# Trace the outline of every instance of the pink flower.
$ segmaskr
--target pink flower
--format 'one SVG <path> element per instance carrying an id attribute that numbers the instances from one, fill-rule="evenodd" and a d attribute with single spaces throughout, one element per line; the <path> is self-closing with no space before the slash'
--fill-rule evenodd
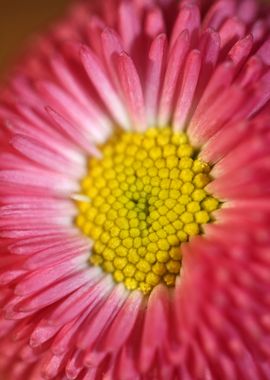
<path id="1" fill-rule="evenodd" d="M 32 45 L 1 95 L 0 226 L 0 299 L 2 314 L 0 321 L 0 369 L 5 379 L 16 380 L 65 379 L 96 380 L 270 380 L 270 274 L 269 228 L 270 222 L 270 133 L 270 11 L 255 0 L 117 0 L 102 0 L 95 3 L 89 0 L 75 4 L 67 16 Z"/>

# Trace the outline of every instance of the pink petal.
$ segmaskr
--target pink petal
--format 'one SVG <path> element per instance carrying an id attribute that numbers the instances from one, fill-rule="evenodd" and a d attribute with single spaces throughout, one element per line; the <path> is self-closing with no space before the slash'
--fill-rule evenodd
<path id="1" fill-rule="evenodd" d="M 165 61 L 167 46 L 167 41 L 165 35 L 161 34 L 154 39 L 149 50 L 148 65 L 146 84 L 145 95 L 145 99 L 148 123 L 153 126 L 156 121 L 159 99 L 162 81 L 164 73 Z"/>
<path id="2" fill-rule="evenodd" d="M 145 110 L 144 99 L 141 85 L 139 77 L 134 64 L 131 58 L 124 52 L 119 55 L 118 60 L 118 70 L 123 91 L 133 124 L 135 129 L 142 131 L 146 129 Z"/>
<path id="3" fill-rule="evenodd" d="M 180 34 L 184 31 L 188 31 L 190 38 L 191 42 L 191 46 L 194 46 L 197 41 L 198 37 L 198 33 L 200 25 L 200 12 L 197 6 L 195 5 L 191 5 L 186 7 L 184 6 L 180 11 L 174 26 L 170 43 L 171 43 L 171 47 L 173 47 L 177 40 Z"/>
<path id="4" fill-rule="evenodd" d="M 167 69 L 165 73 L 164 83 L 163 83 L 160 100 L 159 115 L 159 125 L 166 125 L 169 121 L 173 107 L 174 97 L 181 71 L 183 68 L 186 56 L 188 52 L 190 42 L 189 35 L 187 31 L 183 31 L 177 39 L 168 58 Z"/>
<path id="5" fill-rule="evenodd" d="M 81 56 L 82 63 L 92 83 L 95 87 L 100 96 L 108 108 L 115 119 L 123 128 L 127 128 L 128 123 L 126 117 L 124 108 L 111 83 L 97 58 L 87 47 L 82 47 L 80 52 Z"/>
<path id="6" fill-rule="evenodd" d="M 186 62 L 185 66 L 185 70 L 183 74 L 183 79 L 179 94 L 179 98 L 175 110 L 173 122 L 173 126 L 174 130 L 178 132 L 183 129 L 186 123 L 189 112 L 192 105 L 193 98 L 195 93 L 199 77 L 201 66 L 201 56 L 200 51 L 196 50 L 192 50 L 188 56 Z"/>

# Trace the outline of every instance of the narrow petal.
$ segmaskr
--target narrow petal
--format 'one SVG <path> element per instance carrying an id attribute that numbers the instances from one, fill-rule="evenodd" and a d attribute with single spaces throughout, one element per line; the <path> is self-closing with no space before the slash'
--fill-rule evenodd
<path id="1" fill-rule="evenodd" d="M 145 111 L 145 107 L 143 93 L 139 77 L 134 64 L 131 58 L 124 52 L 119 55 L 118 60 L 118 70 L 123 91 L 127 104 L 133 124 L 134 128 L 141 131 L 145 130 L 146 126 Z"/>
<path id="2" fill-rule="evenodd" d="M 197 50 L 192 50 L 186 60 L 185 70 L 183 75 L 183 79 L 179 94 L 179 98 L 175 110 L 173 122 L 173 127 L 175 131 L 179 131 L 184 129 L 190 109 L 192 105 L 193 98 L 195 93 L 199 77 L 201 66 L 201 53 Z"/>
<path id="3" fill-rule="evenodd" d="M 154 39 L 151 46 L 149 51 L 148 64 L 145 95 L 146 106 L 148 121 L 149 125 L 154 125 L 157 115 L 159 99 L 162 81 L 164 73 L 164 68 L 166 55 L 167 41 L 165 35 L 161 34 Z"/>
<path id="4" fill-rule="evenodd" d="M 95 87 L 97 91 L 110 111 L 117 122 L 124 128 L 128 127 L 125 111 L 121 101 L 115 92 L 113 87 L 97 59 L 91 51 L 85 47 L 81 47 L 81 59 L 89 78 Z"/>

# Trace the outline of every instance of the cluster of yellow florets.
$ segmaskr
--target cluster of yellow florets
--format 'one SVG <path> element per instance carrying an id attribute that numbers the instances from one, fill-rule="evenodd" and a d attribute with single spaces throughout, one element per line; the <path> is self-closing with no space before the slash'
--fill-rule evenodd
<path id="1" fill-rule="evenodd" d="M 210 181 L 210 168 L 208 164 L 196 158 L 196 153 L 190 144 L 186 133 L 175 133 L 169 128 L 151 128 L 145 133 L 127 132 L 117 136 L 100 148 L 104 156 L 100 159 L 90 159 L 88 174 L 82 181 L 82 193 L 89 197 L 89 202 L 78 202 L 80 213 L 76 220 L 77 226 L 94 241 L 93 252 L 90 258 L 92 264 L 101 266 L 104 271 L 111 273 L 116 282 L 123 282 L 129 290 L 139 289 L 146 294 L 155 286 L 161 282 L 173 287 L 181 266 L 181 243 L 188 241 L 190 237 L 202 233 L 201 225 L 211 221 L 211 213 L 219 207 L 219 201 L 208 195 L 204 188 Z"/>

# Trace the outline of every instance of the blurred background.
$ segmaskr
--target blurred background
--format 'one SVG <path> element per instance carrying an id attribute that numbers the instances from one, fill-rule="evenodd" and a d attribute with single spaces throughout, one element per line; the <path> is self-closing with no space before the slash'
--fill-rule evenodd
<path id="1" fill-rule="evenodd" d="M 18 47 L 21 48 L 23 41 L 34 32 L 42 31 L 49 22 L 59 17 L 69 2 L 69 0 L 0 0 L 0 79 L 3 78 L 4 74 L 18 53 Z"/>

